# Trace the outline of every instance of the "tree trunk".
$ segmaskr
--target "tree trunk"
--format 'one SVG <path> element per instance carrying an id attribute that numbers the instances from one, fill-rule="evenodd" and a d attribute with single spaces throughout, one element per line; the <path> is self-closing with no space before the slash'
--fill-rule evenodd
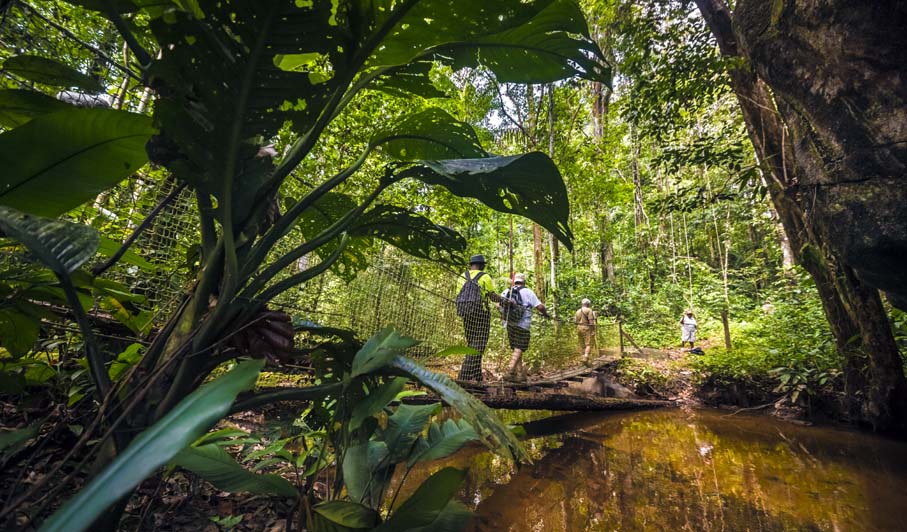
<path id="1" fill-rule="evenodd" d="M 795 257 L 814 279 L 838 348 L 845 357 L 846 386 L 850 398 L 859 390 L 867 395 L 861 417 L 879 429 L 904 430 L 907 413 L 907 387 L 898 353 L 879 297 L 828 252 L 829 233 L 814 216 L 807 216 L 818 197 L 814 193 L 805 198 L 797 192 L 801 176 L 810 174 L 819 179 L 819 167 L 801 142 L 811 133 L 800 119 L 786 111 L 784 102 L 776 103 L 766 84 L 752 71 L 739 67 L 730 70 L 731 84 L 737 96 L 746 125 L 758 159 L 765 170 L 766 183 Z M 700 11 L 716 38 L 723 55 L 739 59 L 750 59 L 736 30 L 724 0 L 697 0 Z M 865 384 L 861 373 L 868 356 L 871 382 Z M 858 335 L 862 345 L 856 345 L 850 340 Z"/>
<path id="2" fill-rule="evenodd" d="M 860 281 L 889 292 L 892 303 L 907 310 L 907 269 L 902 261 L 907 254 L 907 75 L 907 5 L 901 0 L 876 0 L 868 3 L 843 0 L 787 0 L 783 2 L 740 0 L 733 16 L 747 56 L 756 72 L 771 88 L 786 123 L 800 122 L 803 126 L 792 138 L 798 169 L 796 189 L 808 206 L 812 225 L 836 258 L 856 271 Z"/>

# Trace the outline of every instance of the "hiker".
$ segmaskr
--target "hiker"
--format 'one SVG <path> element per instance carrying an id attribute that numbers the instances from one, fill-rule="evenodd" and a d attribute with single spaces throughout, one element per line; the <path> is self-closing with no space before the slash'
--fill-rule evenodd
<path id="1" fill-rule="evenodd" d="M 490 312 L 487 304 L 486 297 L 498 299 L 491 277 L 484 272 L 486 261 L 482 254 L 470 257 L 469 270 L 464 273 L 460 280 L 460 289 L 456 299 L 456 307 L 458 315 L 462 318 L 467 345 L 479 352 L 477 355 L 466 355 L 463 362 L 458 376 L 459 380 L 482 381 L 482 356 L 488 343 L 490 324 Z"/>
<path id="2" fill-rule="evenodd" d="M 692 309 L 687 309 L 686 313 L 682 317 L 680 321 L 682 337 L 681 350 L 688 341 L 690 345 L 690 349 L 693 349 L 696 338 L 697 323 L 694 317 Z"/>
<path id="3" fill-rule="evenodd" d="M 544 306 L 533 291 L 525 286 L 526 276 L 522 272 L 514 275 L 512 288 L 505 291 L 501 294 L 502 301 L 497 305 L 505 321 L 510 348 L 514 350 L 509 364 L 506 379 L 521 382 L 526 382 L 526 373 L 522 363 L 522 354 L 528 349 L 530 342 L 530 330 L 533 308 L 537 309 L 545 318 L 551 318 Z"/>
<path id="4" fill-rule="evenodd" d="M 595 313 L 591 310 L 591 302 L 588 298 L 584 298 L 581 302 L 581 308 L 575 313 L 575 322 L 577 326 L 580 347 L 583 351 L 582 361 L 585 366 L 589 363 L 589 355 L 595 344 L 596 330 L 596 325 L 597 321 Z"/>

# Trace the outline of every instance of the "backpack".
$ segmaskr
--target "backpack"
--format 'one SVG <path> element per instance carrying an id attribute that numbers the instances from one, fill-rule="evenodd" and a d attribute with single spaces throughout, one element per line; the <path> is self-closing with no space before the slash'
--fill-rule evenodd
<path id="1" fill-rule="evenodd" d="M 456 298 L 455 303 L 458 316 L 465 317 L 473 314 L 485 308 L 485 303 L 482 297 L 482 291 L 477 281 L 486 273 L 481 272 L 474 277 L 470 277 L 469 272 L 464 272 L 466 280 Z"/>
<path id="2" fill-rule="evenodd" d="M 501 318 L 509 325 L 518 325 L 522 319 L 526 308 L 520 294 L 521 287 L 513 286 L 502 299 L 500 307 Z"/>

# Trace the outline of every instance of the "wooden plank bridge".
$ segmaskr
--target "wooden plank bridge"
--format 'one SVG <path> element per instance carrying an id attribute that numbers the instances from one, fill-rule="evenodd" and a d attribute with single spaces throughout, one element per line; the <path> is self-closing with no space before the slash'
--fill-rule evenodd
<path id="1" fill-rule="evenodd" d="M 457 381 L 460 385 L 492 408 L 522 410 L 527 409 L 561 411 L 594 411 L 644 409 L 677 406 L 673 401 L 640 398 L 634 395 L 614 394 L 614 389 L 603 375 L 603 369 L 619 359 L 621 355 L 602 350 L 604 354 L 584 365 L 573 367 L 534 377 L 523 383 L 502 380 L 478 383 L 467 381 Z M 406 402 L 419 403 L 440 402 L 439 397 L 429 394 L 408 398 Z M 659 354 L 656 350 L 640 350 L 639 355 L 650 356 Z"/>

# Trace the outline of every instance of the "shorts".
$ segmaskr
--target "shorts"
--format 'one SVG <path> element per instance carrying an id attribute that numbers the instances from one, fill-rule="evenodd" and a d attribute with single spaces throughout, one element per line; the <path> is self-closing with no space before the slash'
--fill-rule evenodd
<path id="1" fill-rule="evenodd" d="M 578 326 L 578 335 L 580 344 L 583 348 L 587 347 L 591 347 L 595 345 L 595 328 L 588 326 Z"/>
<path id="2" fill-rule="evenodd" d="M 518 349 L 525 350 L 529 348 L 530 342 L 530 329 L 525 329 L 516 325 L 507 325 L 507 333 L 510 346 L 511 349 Z"/>

